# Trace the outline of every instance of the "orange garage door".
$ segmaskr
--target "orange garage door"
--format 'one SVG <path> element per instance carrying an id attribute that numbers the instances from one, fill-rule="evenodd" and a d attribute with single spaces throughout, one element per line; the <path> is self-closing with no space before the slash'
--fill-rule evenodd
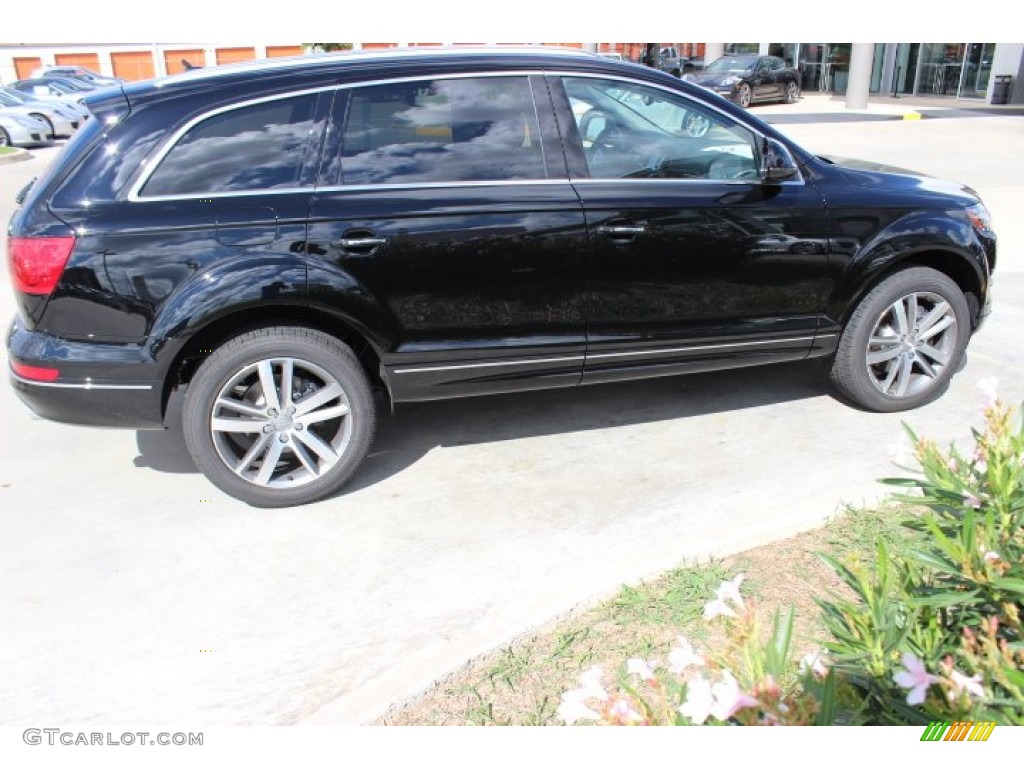
<path id="1" fill-rule="evenodd" d="M 185 61 L 196 67 L 201 67 L 205 66 L 205 55 L 203 49 L 181 49 L 177 50 L 164 50 L 165 67 L 168 74 L 175 74 L 186 70 L 183 61 Z"/>
<path id="2" fill-rule="evenodd" d="M 255 59 L 255 48 L 247 47 L 249 48 L 220 48 L 216 49 L 216 60 L 218 64 L 225 64 L 246 61 Z"/>
<path id="3" fill-rule="evenodd" d="M 267 58 L 294 56 L 298 56 L 303 54 L 304 50 L 302 46 L 267 46 L 266 51 Z"/>
<path id="4" fill-rule="evenodd" d="M 144 51 L 142 52 L 112 52 L 111 57 L 114 76 L 131 81 L 152 78 L 155 74 L 154 64 L 151 52 Z"/>
<path id="5" fill-rule="evenodd" d="M 82 67 L 90 70 L 95 73 L 100 74 L 98 55 L 94 53 L 71 53 L 67 54 L 57 54 L 55 57 L 55 63 L 59 66 L 73 66 Z"/>
<path id="6" fill-rule="evenodd" d="M 41 59 L 37 57 L 24 57 L 13 59 L 18 79 L 27 79 L 31 77 L 33 71 L 41 66 Z"/>

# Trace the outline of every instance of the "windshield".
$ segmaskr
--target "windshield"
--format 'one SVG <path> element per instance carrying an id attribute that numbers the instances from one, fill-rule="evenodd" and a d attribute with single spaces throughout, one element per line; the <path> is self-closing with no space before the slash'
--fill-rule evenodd
<path id="1" fill-rule="evenodd" d="M 7 101 L 3 101 L 3 103 L 20 104 L 28 103 L 32 100 L 25 95 L 15 90 L 2 87 L 0 87 L 0 97 L 5 97 Z"/>
<path id="2" fill-rule="evenodd" d="M 745 71 L 751 69 L 756 63 L 757 57 L 747 56 L 726 56 L 718 59 L 706 67 L 705 71 L 712 72 L 732 72 Z"/>

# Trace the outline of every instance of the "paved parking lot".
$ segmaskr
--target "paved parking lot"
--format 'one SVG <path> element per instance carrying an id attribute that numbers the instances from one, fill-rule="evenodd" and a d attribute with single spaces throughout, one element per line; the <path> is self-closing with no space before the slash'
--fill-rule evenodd
<path id="1" fill-rule="evenodd" d="M 857 503 L 882 492 L 873 480 L 891 472 L 889 449 L 899 440 L 901 419 L 940 441 L 965 437 L 978 416 L 977 379 L 995 374 L 1013 400 L 1024 399 L 1024 352 L 1018 330 L 1024 326 L 1024 226 L 1017 223 L 1016 202 L 1024 192 L 1024 118 L 990 117 L 910 122 L 787 125 L 782 128 L 811 149 L 880 160 L 971 183 L 989 202 L 1002 240 L 994 313 L 971 347 L 969 363 L 942 400 L 911 414 L 873 416 L 833 400 L 817 362 L 583 389 L 400 407 L 383 425 L 372 455 L 347 495 L 296 510 L 253 510 L 217 492 L 193 468 L 178 430 L 138 433 L 69 427 L 33 419 L 6 385 L 0 387 L 0 578 L 5 587 L 0 597 L 0 725 L 39 723 L 66 728 L 158 721 L 179 729 L 205 725 L 363 722 L 470 658 L 597 595 L 690 558 L 732 552 L 818 524 L 845 502 Z M 0 166 L 0 219 L 7 222 L 15 192 L 54 155 L 48 148 L 28 162 Z M 7 271 L 0 284 L 0 317 L 14 312 Z"/>

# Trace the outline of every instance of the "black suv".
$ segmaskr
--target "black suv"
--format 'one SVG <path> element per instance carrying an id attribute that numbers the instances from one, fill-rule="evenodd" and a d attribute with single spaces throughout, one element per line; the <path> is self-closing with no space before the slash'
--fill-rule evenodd
<path id="1" fill-rule="evenodd" d="M 584 53 L 459 49 L 319 56 L 199 70 L 98 92 L 85 98 L 94 115 L 43 176 L 24 192 L 9 229 L 10 264 L 20 310 L 7 336 L 13 386 L 38 414 L 61 422 L 160 429 L 172 389 L 184 387 L 184 436 L 197 466 L 222 490 L 257 506 L 306 503 L 334 492 L 351 476 L 371 446 L 378 405 L 632 379 L 821 357 L 841 395 L 867 409 L 894 412 L 938 397 L 962 359 L 969 338 L 987 311 L 996 242 L 976 193 L 953 183 L 816 158 L 727 100 L 661 72 Z"/>

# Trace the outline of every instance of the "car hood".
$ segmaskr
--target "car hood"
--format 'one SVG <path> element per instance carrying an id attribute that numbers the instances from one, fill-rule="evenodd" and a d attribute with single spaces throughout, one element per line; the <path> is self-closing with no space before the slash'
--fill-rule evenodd
<path id="1" fill-rule="evenodd" d="M 872 161 L 820 154 L 819 158 L 835 168 L 841 169 L 847 182 L 859 186 L 883 186 L 890 189 L 899 188 L 957 198 L 972 202 L 981 200 L 979 194 L 972 188 L 962 184 L 933 177 L 916 171 Z"/>
<path id="2" fill-rule="evenodd" d="M 726 72 L 704 72 L 691 75 L 686 78 L 698 85 L 707 86 L 717 86 L 727 79 L 736 76 L 743 77 L 746 72 L 740 71 L 730 71 Z"/>

